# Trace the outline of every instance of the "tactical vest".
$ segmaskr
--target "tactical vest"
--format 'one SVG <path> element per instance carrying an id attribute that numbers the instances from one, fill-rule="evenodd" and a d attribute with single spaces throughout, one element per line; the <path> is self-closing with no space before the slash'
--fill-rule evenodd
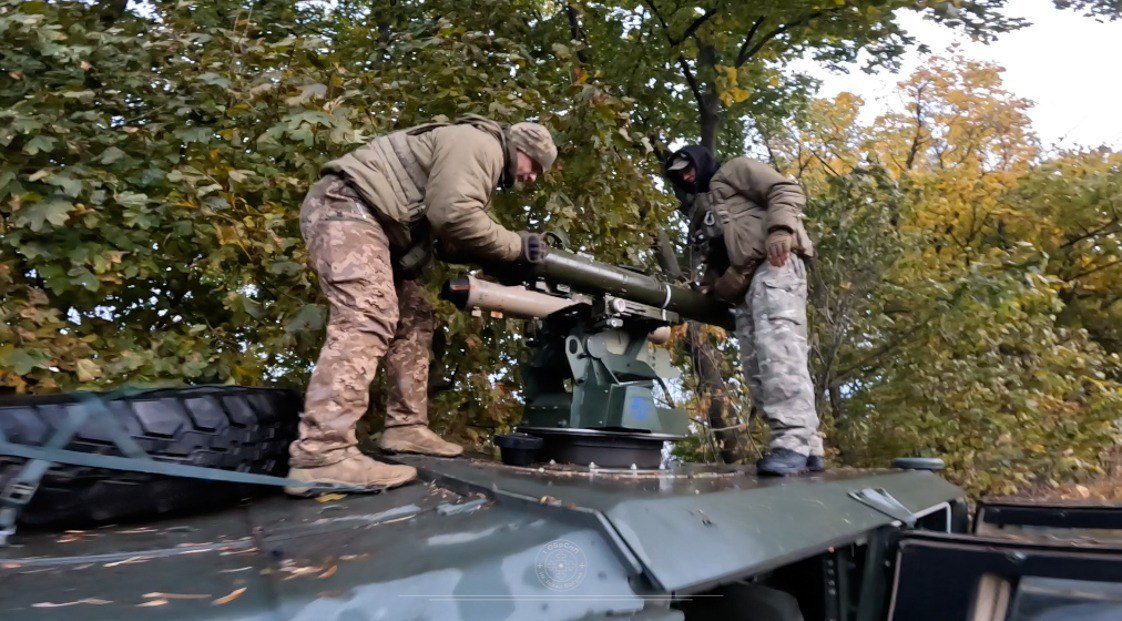
<path id="1" fill-rule="evenodd" d="M 707 194 L 690 195 L 687 200 L 689 224 L 687 237 L 689 254 L 688 258 L 691 280 L 706 282 L 705 275 L 721 275 L 730 264 L 724 238 L 724 232 L 720 220 L 712 208 Z"/>

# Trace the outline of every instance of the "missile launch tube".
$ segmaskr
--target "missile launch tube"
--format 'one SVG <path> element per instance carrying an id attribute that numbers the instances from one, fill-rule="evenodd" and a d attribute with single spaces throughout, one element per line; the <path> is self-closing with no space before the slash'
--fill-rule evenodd
<path id="1" fill-rule="evenodd" d="M 567 285 L 575 290 L 592 295 L 607 294 L 675 312 L 688 319 L 732 329 L 735 324 L 730 308 L 716 299 L 687 288 L 668 284 L 650 276 L 618 267 L 595 262 L 563 250 L 550 249 L 543 262 L 537 265 L 537 274 L 549 281 Z"/>
<path id="2" fill-rule="evenodd" d="M 478 309 L 490 312 L 500 312 L 509 317 L 527 319 L 538 317 L 545 317 L 554 312 L 585 301 L 582 297 L 572 298 L 561 298 L 526 289 L 519 286 L 507 286 L 477 279 L 471 276 L 465 276 L 452 279 L 446 282 L 441 293 L 441 298 L 449 301 L 460 310 Z M 652 331 L 647 337 L 653 344 L 662 344 L 669 340 L 671 333 L 669 326 L 662 326 Z"/>
<path id="3" fill-rule="evenodd" d="M 479 309 L 490 312 L 500 312 L 509 317 L 527 319 L 546 316 L 561 309 L 581 302 L 581 300 L 553 296 L 530 290 L 520 286 L 507 286 L 477 279 L 470 275 L 449 280 L 445 285 L 441 297 L 451 302 L 461 310 Z"/>

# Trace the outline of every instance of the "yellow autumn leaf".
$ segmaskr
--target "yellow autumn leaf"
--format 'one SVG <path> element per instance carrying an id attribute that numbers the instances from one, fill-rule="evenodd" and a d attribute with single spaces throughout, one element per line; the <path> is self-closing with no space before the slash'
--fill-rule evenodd
<path id="1" fill-rule="evenodd" d="M 216 234 L 218 239 L 221 244 L 234 244 L 238 242 L 239 237 L 235 228 L 236 227 L 224 225 L 215 225 Z"/>
<path id="2" fill-rule="evenodd" d="M 96 379 L 102 375 L 101 367 L 95 362 L 89 359 L 81 359 L 76 364 L 77 375 L 80 382 L 90 382 Z"/>

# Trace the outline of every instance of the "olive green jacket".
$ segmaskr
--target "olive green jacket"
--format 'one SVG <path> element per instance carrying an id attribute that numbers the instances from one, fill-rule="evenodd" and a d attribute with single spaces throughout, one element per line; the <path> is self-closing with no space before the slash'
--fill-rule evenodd
<path id="1" fill-rule="evenodd" d="M 418 224 L 426 225 L 438 239 L 480 259 L 514 260 L 520 255 L 521 241 L 520 236 L 495 222 L 486 212 L 493 191 L 498 185 L 507 162 L 507 142 L 503 126 L 483 117 L 469 115 L 452 124 L 428 124 L 380 136 L 358 149 L 325 165 L 321 172 L 341 175 L 348 179 L 384 226 L 393 247 L 401 250 L 430 241 L 417 238 Z"/>
<path id="2" fill-rule="evenodd" d="M 765 242 L 770 231 L 779 228 L 789 229 L 795 236 L 795 251 L 806 258 L 814 255 L 813 245 L 803 225 L 805 195 L 794 178 L 786 177 L 770 166 L 745 157 L 738 157 L 721 165 L 710 181 L 707 201 L 720 225 L 731 266 L 741 270 L 751 270 L 766 257 Z"/>

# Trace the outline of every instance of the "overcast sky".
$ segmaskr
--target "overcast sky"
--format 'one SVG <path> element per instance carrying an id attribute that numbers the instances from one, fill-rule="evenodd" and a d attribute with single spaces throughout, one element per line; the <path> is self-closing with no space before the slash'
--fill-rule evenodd
<path id="1" fill-rule="evenodd" d="M 1000 36 L 996 42 L 989 45 L 973 42 L 947 28 L 922 19 L 914 12 L 900 11 L 898 22 L 935 52 L 945 52 L 952 43 L 959 41 L 961 53 L 970 58 L 994 62 L 1006 68 L 1003 78 L 1006 89 L 1036 103 L 1030 114 L 1043 145 L 1068 147 L 1108 145 L 1122 149 L 1122 21 L 1101 23 L 1073 12 L 1056 10 L 1049 0 L 1011 0 L 1005 13 L 1032 21 L 1032 26 Z M 867 121 L 890 107 L 902 107 L 902 102 L 891 94 L 895 84 L 917 67 L 924 58 L 914 51 L 906 56 L 900 74 L 888 73 L 869 75 L 856 69 L 847 75 L 830 74 L 808 62 L 798 67 L 823 81 L 821 95 L 831 97 L 844 89 L 865 98 Z"/>

